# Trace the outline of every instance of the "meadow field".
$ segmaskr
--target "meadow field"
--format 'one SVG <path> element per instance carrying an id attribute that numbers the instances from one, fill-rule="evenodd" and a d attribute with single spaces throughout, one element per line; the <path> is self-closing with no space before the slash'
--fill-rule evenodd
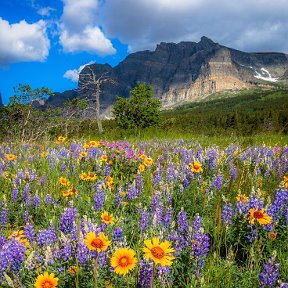
<path id="1" fill-rule="evenodd" d="M 182 140 L 144 140 L 102 141 L 95 139 L 75 140 L 60 136 L 53 142 L 22 144 L 0 144 L 0 287 L 34 287 L 38 288 L 73 287 L 261 287 L 288 287 L 288 155 L 287 136 L 266 136 L 265 141 L 260 137 L 250 137 L 236 140 L 203 137 L 195 139 L 186 137 Z"/>

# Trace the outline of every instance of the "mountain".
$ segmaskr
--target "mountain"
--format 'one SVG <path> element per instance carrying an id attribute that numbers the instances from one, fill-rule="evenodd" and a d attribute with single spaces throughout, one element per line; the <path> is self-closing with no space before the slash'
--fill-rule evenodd
<path id="1" fill-rule="evenodd" d="M 288 84 L 288 56 L 283 53 L 248 53 L 229 48 L 214 42 L 203 35 L 200 42 L 161 43 L 157 45 L 155 51 L 143 51 L 130 54 L 123 61 L 113 68 L 108 64 L 95 64 L 87 65 L 81 72 L 79 78 L 79 87 L 81 88 L 80 82 L 85 81 L 85 75 L 91 73 L 91 69 L 99 76 L 105 73 L 114 83 L 106 82 L 101 87 L 100 102 L 103 109 L 107 107 L 113 103 L 117 95 L 125 97 L 129 97 L 129 92 L 137 83 L 142 82 L 153 85 L 155 96 L 162 100 L 162 107 L 170 107 L 184 103 L 198 101 L 214 93 L 229 90 L 239 90 L 263 85 Z M 79 97 L 87 97 L 87 93 L 84 95 L 80 93 Z"/>
<path id="2" fill-rule="evenodd" d="M 0 108 L 3 106 L 2 95 L 0 91 Z"/>
<path id="3" fill-rule="evenodd" d="M 53 96 L 51 96 L 46 99 L 44 98 L 40 100 L 33 102 L 33 107 L 37 109 L 41 109 L 44 110 L 47 108 L 63 107 L 65 102 L 73 99 L 77 97 L 77 92 L 74 90 L 67 90 L 63 92 L 54 92 Z"/>

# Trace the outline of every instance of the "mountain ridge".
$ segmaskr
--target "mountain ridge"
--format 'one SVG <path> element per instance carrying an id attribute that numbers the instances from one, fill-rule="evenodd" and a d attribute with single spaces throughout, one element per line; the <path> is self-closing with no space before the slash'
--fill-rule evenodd
<path id="1" fill-rule="evenodd" d="M 103 83 L 101 87 L 100 100 L 102 113 L 106 109 L 111 110 L 111 106 L 115 101 L 117 96 L 129 97 L 130 90 L 140 82 L 152 85 L 156 97 L 160 99 L 163 108 L 175 107 L 182 104 L 201 100 L 214 93 L 224 91 L 232 91 L 252 88 L 260 86 L 279 85 L 286 85 L 288 81 L 288 55 L 280 52 L 254 52 L 250 53 L 227 47 L 215 42 L 207 37 L 203 36 L 199 42 L 184 41 L 177 43 L 162 42 L 157 45 L 154 51 L 146 50 L 129 54 L 126 58 L 117 65 L 113 67 L 107 63 L 86 65 L 80 72 L 78 86 L 78 97 L 88 99 L 92 106 L 95 100 L 89 92 L 83 92 L 82 86 L 85 81 L 85 75 L 90 74 L 92 69 L 98 77 L 104 73 L 113 81 Z M 65 92 L 56 95 L 57 101 L 46 101 L 46 104 L 56 103 L 61 104 L 61 99 Z M 74 92 L 72 98 L 77 96 Z"/>

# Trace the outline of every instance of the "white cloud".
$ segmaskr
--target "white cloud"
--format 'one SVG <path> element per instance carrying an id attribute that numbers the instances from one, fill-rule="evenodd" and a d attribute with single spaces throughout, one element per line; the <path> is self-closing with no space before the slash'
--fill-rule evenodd
<path id="1" fill-rule="evenodd" d="M 64 4 L 64 8 L 60 23 L 60 42 L 65 52 L 74 52 L 85 51 L 102 55 L 114 54 L 116 51 L 111 42 L 108 38 L 106 38 L 103 32 L 99 27 L 98 16 L 98 11 L 99 5 L 98 0 L 63 0 Z"/>
<path id="2" fill-rule="evenodd" d="M 48 6 L 49 7 L 42 7 L 37 10 L 37 13 L 42 16 L 45 17 L 43 16 L 49 17 L 51 13 L 52 12 L 56 11 L 56 9 Z"/>
<path id="3" fill-rule="evenodd" d="M 221 44 L 248 51 L 282 51 L 287 53 L 288 49 L 287 35 L 288 27 L 288 19 L 287 15 L 288 7 L 288 0 L 273 1 L 269 0 L 246 0 L 238 1 L 236 6 L 235 1 L 227 0 L 125 0 L 118 1 L 112 0 L 106 0 L 100 8 L 101 24 L 105 31 L 107 37 L 113 37 L 117 38 L 122 42 L 128 44 L 131 51 L 147 49 L 154 49 L 156 44 L 162 41 L 168 42 L 191 41 L 197 41 L 204 35 Z"/>
<path id="4" fill-rule="evenodd" d="M 63 76 L 65 78 L 69 79 L 74 82 L 78 82 L 80 72 L 81 72 L 83 68 L 87 65 L 93 64 L 95 63 L 94 61 L 90 61 L 90 62 L 81 66 L 77 69 L 75 69 L 67 70 Z"/>
<path id="5" fill-rule="evenodd" d="M 0 65 L 3 66 L 18 62 L 41 61 L 45 61 L 49 53 L 50 43 L 46 31 L 46 23 L 42 20 L 32 24 L 28 24 L 24 19 L 18 23 L 12 24 L 5 20 L 0 17 L 0 37 L 1 41 L 0 50 Z"/>

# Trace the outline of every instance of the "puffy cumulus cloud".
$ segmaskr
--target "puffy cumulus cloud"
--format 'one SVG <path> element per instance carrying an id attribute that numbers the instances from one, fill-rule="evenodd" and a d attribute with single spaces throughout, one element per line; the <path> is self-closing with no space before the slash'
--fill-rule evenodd
<path id="1" fill-rule="evenodd" d="M 189 41 L 197 41 L 204 35 L 221 44 L 248 51 L 288 51 L 287 33 L 288 29 L 288 19 L 287 15 L 288 7 L 288 1 L 284 0 L 275 1 L 265 0 L 244 0 L 235 2 L 230 0 L 125 0 L 118 1 L 112 0 L 106 0 L 104 5 L 100 7 L 102 24 L 108 37 L 116 37 L 121 41 L 128 44 L 131 51 L 155 48 L 156 44 L 162 41 L 170 42 Z"/>
<path id="2" fill-rule="evenodd" d="M 99 5 L 98 0 L 63 0 L 64 5 L 63 14 L 60 21 L 60 42 L 65 52 L 74 52 L 85 51 L 102 55 L 114 54 L 116 52 L 110 40 L 106 38 L 103 32 L 99 27 L 98 17 Z"/>
<path id="3" fill-rule="evenodd" d="M 46 30 L 46 23 L 42 20 L 32 24 L 28 24 L 25 20 L 18 22 L 20 23 L 11 24 L 5 20 L 0 17 L 0 37 L 1 41 L 0 50 L 0 65 L 3 66 L 18 62 L 41 61 L 45 61 L 49 53 L 50 46 L 50 42 L 47 35 Z"/>
<path id="4" fill-rule="evenodd" d="M 75 69 L 67 70 L 63 76 L 65 78 L 69 79 L 74 82 L 78 82 L 79 76 L 80 73 L 85 66 L 88 65 L 95 63 L 94 61 L 90 61 L 90 62 L 81 66 L 77 69 Z"/>

